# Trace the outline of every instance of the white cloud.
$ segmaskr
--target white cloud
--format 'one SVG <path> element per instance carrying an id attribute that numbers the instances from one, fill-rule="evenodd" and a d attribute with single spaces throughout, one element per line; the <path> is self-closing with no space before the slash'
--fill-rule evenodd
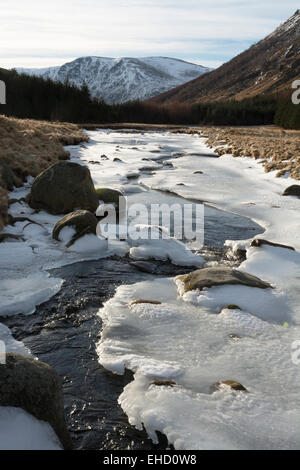
<path id="1" fill-rule="evenodd" d="M 163 55 L 182 57 L 197 57 L 197 61 L 219 63 L 235 54 L 237 45 L 232 46 L 232 41 L 241 41 L 241 52 L 246 41 L 250 43 L 265 36 L 297 9 L 296 2 L 290 0 L 287 6 L 281 1 L 268 0 L 263 2 L 243 0 L 188 0 L 184 2 L 177 0 L 53 0 L 49 2 L 34 0 L 1 0 L 0 35 L 1 50 L 0 55 L 0 66 L 6 67 L 21 66 L 39 66 L 58 65 L 69 59 L 84 55 L 120 56 Z M 230 41 L 225 49 L 226 41 Z"/>

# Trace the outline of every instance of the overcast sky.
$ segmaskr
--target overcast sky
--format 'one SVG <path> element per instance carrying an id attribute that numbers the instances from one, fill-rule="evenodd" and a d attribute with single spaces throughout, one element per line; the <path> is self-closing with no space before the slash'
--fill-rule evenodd
<path id="1" fill-rule="evenodd" d="M 231 58 L 271 32 L 276 27 L 294 13 L 299 6 L 299 0 L 266 0 L 84 0 L 0 0 L 0 66 L 8 68 L 17 66 L 32 67 L 39 67 L 62 64 L 77 57 L 91 55 L 117 57 L 126 56 L 137 57 L 159 55 L 180 58 L 209 66 L 217 66 Z"/>

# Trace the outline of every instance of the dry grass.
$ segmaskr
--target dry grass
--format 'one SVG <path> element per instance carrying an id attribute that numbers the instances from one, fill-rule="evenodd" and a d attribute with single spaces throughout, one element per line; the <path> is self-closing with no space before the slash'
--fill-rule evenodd
<path id="1" fill-rule="evenodd" d="M 79 127 L 73 124 L 65 123 L 55 123 L 32 120 L 24 120 L 0 116 L 0 229 L 7 223 L 7 210 L 8 206 L 7 195 L 7 190 L 10 190 L 12 185 L 20 187 L 29 175 L 35 176 L 54 163 L 60 160 L 64 160 L 69 158 L 69 154 L 64 150 L 63 145 L 74 145 L 83 141 L 87 141 L 87 137 Z"/>
<path id="2" fill-rule="evenodd" d="M 196 133 L 207 139 L 207 144 L 219 154 L 231 153 L 235 156 L 251 156 L 256 159 L 261 159 L 266 172 L 273 170 L 278 170 L 277 177 L 284 175 L 287 171 L 295 180 L 300 180 L 300 131 L 287 131 L 275 126 L 269 126 L 267 127 L 207 127 L 199 129 L 182 129 L 182 132 Z"/>

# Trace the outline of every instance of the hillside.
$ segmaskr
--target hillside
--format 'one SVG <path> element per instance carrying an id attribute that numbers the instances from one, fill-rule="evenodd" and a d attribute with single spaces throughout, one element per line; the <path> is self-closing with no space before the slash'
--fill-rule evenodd
<path id="1" fill-rule="evenodd" d="M 144 100 L 191 80 L 209 71 L 208 68 L 177 59 L 161 57 L 133 58 L 82 57 L 58 67 L 53 67 L 42 69 L 17 69 L 17 71 L 31 75 L 35 75 L 61 82 L 66 81 L 79 87 L 86 83 L 92 96 L 101 99 L 110 104 L 115 103 L 123 103 L 127 101 L 138 100 Z"/>
<path id="2" fill-rule="evenodd" d="M 186 84 L 154 97 L 151 101 L 155 103 L 165 103 L 180 102 L 187 103 L 217 101 L 223 101 L 233 99 L 239 100 L 263 94 L 284 94 L 290 89 L 291 82 L 300 76 L 300 9 L 293 16 L 264 39 L 219 68 Z"/>

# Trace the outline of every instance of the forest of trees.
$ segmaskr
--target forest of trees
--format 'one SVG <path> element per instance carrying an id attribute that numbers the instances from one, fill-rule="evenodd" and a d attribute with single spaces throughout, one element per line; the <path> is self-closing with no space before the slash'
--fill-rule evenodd
<path id="1" fill-rule="evenodd" d="M 219 125 L 253 125 L 276 124 L 285 128 L 300 129 L 300 105 L 294 105 L 288 100 L 280 100 L 269 97 L 258 97 L 241 101 L 235 101 L 188 105 L 178 103 L 167 105 L 159 105 L 147 102 L 129 102 L 124 104 L 108 105 L 103 101 L 92 99 L 86 84 L 80 89 L 69 83 L 58 83 L 38 77 L 30 76 L 12 71 L 0 69 L 0 79 L 6 83 L 7 105 L 0 105 L 0 113 L 10 116 L 55 121 L 65 121 L 77 123 L 105 123 L 128 122 L 162 124 Z"/>

